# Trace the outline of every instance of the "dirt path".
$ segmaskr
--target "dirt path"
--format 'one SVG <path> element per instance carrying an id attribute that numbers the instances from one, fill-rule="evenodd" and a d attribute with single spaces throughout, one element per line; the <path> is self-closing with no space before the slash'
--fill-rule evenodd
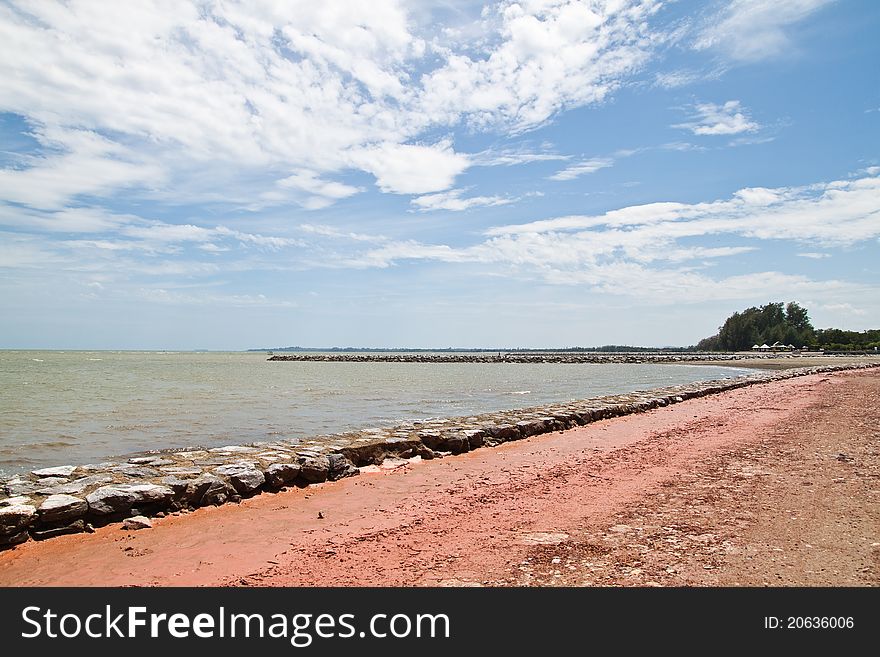
<path id="1" fill-rule="evenodd" d="M 803 377 L 751 387 L 454 457 L 404 465 L 313 488 L 256 497 L 240 504 L 159 519 L 153 529 L 127 533 L 114 524 L 89 535 L 68 536 L 41 543 L 31 542 L 0 555 L 0 585 L 629 585 L 736 584 L 877 585 L 880 580 L 880 371 Z"/>

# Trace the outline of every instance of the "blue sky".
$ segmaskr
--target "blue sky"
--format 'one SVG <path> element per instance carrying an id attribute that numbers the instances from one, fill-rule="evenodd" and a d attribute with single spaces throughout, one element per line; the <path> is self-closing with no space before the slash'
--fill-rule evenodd
<path id="1" fill-rule="evenodd" d="M 880 6 L 869 0 L 499 2 L 111 2 L 4 2 L 0 12 L 0 348 L 231 349 L 289 345 L 558 347 L 601 344 L 688 345 L 712 333 L 730 312 L 770 301 L 796 300 L 809 308 L 815 326 L 860 330 L 880 326 Z"/>

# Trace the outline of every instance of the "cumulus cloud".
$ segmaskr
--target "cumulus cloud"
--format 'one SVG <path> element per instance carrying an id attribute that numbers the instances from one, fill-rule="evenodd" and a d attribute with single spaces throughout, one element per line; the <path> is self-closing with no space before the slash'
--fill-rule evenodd
<path id="1" fill-rule="evenodd" d="M 730 100 L 721 105 L 710 103 L 695 104 L 691 121 L 675 125 L 672 127 L 689 130 L 696 135 L 729 135 L 754 132 L 760 128 L 759 124 L 751 120 L 741 105 L 740 101 Z"/>
<path id="2" fill-rule="evenodd" d="M 468 157 L 453 150 L 451 145 L 448 141 L 429 146 L 410 144 L 400 144 L 386 143 L 364 149 L 351 154 L 352 163 L 375 176 L 377 184 L 382 191 L 403 194 L 422 194 L 446 189 L 452 185 L 456 177 L 468 167 L 469 163 Z"/>

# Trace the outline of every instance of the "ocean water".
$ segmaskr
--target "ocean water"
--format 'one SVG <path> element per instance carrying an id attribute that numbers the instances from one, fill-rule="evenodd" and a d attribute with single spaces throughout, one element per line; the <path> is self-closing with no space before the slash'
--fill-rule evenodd
<path id="1" fill-rule="evenodd" d="M 51 465 L 91 463 L 139 451 L 200 446 L 209 447 L 392 425 L 406 420 L 465 415 L 734 376 L 744 373 L 740 368 L 705 366 L 646 364 L 476 364 L 269 362 L 265 353 L 85 351 L 0 351 L 0 475 Z"/>

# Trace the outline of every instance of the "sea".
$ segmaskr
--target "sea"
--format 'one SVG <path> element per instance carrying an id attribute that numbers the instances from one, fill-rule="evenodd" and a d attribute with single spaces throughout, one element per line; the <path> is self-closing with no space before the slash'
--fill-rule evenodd
<path id="1" fill-rule="evenodd" d="M 742 375 L 743 368 L 678 364 L 434 363 L 271 362 L 265 352 L 35 351 L 0 350 L 0 476 L 54 465 L 94 463 L 149 450 L 218 446 L 303 437 L 353 430 L 389 426 L 410 420 L 467 415 Z"/>

